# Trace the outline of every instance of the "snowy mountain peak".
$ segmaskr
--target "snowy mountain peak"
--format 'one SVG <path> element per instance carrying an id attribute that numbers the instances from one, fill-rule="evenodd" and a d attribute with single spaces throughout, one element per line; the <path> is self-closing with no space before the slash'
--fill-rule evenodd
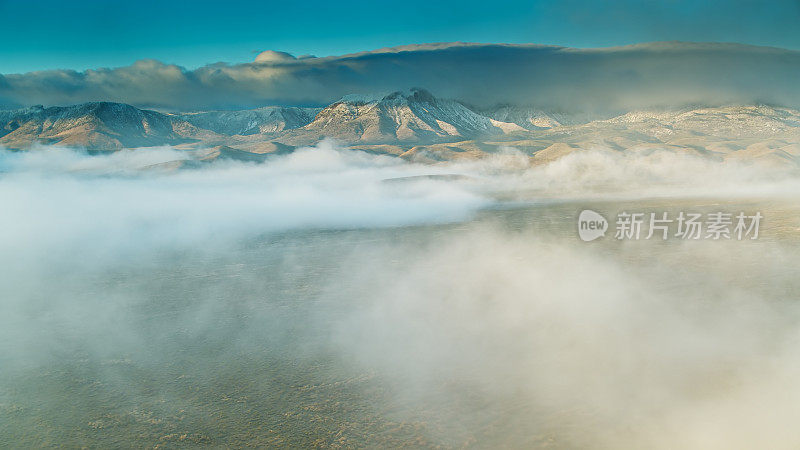
<path id="1" fill-rule="evenodd" d="M 412 88 L 407 91 L 395 91 L 388 93 L 360 94 L 349 94 L 344 96 L 333 104 L 344 103 L 355 105 L 367 105 L 379 103 L 387 104 L 410 103 L 435 103 L 437 100 L 435 96 L 425 89 L 419 88 Z"/>
<path id="2" fill-rule="evenodd" d="M 357 142 L 425 141 L 442 141 L 477 137 L 481 135 L 493 135 L 505 133 L 515 128 L 476 113 L 457 101 L 438 99 L 429 91 L 419 88 L 413 88 L 408 91 L 396 91 L 384 96 L 379 99 L 375 96 L 348 96 L 324 109 L 316 117 L 305 129 L 316 131 L 321 136 L 333 137 L 344 141 Z"/>
<path id="3" fill-rule="evenodd" d="M 437 101 L 436 97 L 427 90 L 420 88 L 411 88 L 408 92 L 396 91 L 386 96 L 381 100 L 384 102 L 391 102 L 398 103 L 396 102 L 411 103 L 424 103 L 435 104 Z"/>

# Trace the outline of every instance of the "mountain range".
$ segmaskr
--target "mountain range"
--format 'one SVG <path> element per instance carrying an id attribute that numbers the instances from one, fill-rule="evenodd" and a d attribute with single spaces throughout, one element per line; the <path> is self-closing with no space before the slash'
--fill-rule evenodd
<path id="1" fill-rule="evenodd" d="M 438 98 L 422 88 L 379 95 L 349 95 L 323 108 L 273 106 L 247 110 L 174 113 L 145 110 L 123 103 L 93 102 L 70 106 L 48 107 L 38 106 L 0 112 L 0 146 L 11 149 L 26 149 L 37 143 L 84 148 L 91 151 L 112 151 L 124 148 L 170 145 L 180 149 L 202 152 L 205 158 L 227 157 L 248 160 L 259 160 L 269 154 L 282 153 L 329 138 L 358 149 L 425 162 L 483 157 L 506 147 L 513 147 L 529 155 L 534 162 L 549 161 L 577 150 L 602 147 L 623 151 L 648 151 L 659 148 L 695 153 L 718 159 L 751 158 L 782 164 L 800 165 L 800 112 L 789 108 L 761 105 L 742 105 L 654 110 L 638 110 L 612 117 L 593 117 L 507 104 L 489 108 L 473 107 L 455 100 Z"/>

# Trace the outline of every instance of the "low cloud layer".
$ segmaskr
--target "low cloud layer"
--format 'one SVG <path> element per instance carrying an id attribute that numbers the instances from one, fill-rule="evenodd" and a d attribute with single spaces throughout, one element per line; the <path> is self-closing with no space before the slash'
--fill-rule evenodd
<path id="1" fill-rule="evenodd" d="M 345 446 L 419 446 L 655 448 L 797 448 L 800 438 L 792 419 L 800 412 L 798 332 L 796 221 L 787 221 L 780 234 L 781 218 L 797 219 L 798 179 L 790 173 L 719 163 L 670 152 L 626 155 L 610 151 L 578 152 L 540 168 L 512 149 L 482 162 L 425 166 L 339 148 L 327 142 L 254 165 L 226 160 L 175 172 L 168 163 L 188 157 L 172 148 L 130 149 L 101 157 L 55 147 L 0 155 L 0 364 L 0 438 L 24 448 L 52 441 L 71 446 L 125 442 L 141 447 L 187 439 L 208 446 L 307 447 L 323 441 Z M 661 194 L 705 196 L 766 208 L 764 238 L 754 241 L 580 242 L 573 232 L 576 204 L 551 201 L 555 196 L 597 202 L 600 211 L 621 199 Z M 540 201 L 531 208 L 505 208 L 507 197 Z M 760 195 L 771 201 L 753 204 Z M 450 174 L 463 177 L 418 177 Z"/>
<path id="2" fill-rule="evenodd" d="M 768 103 L 800 108 L 800 90 L 795 77 L 800 70 L 800 52 L 773 48 L 733 44 L 659 43 L 602 49 L 580 49 L 532 45 L 454 44 L 415 45 L 335 57 L 297 59 L 283 52 L 266 51 L 253 63 L 234 65 L 218 63 L 191 70 L 153 60 L 143 60 L 126 67 L 83 71 L 61 70 L 1 75 L 0 80 L 0 105 L 8 107 L 38 104 L 59 105 L 91 101 L 114 101 L 167 110 L 189 110 L 223 108 L 242 108 L 281 104 L 318 106 L 328 104 L 347 94 L 369 94 L 421 86 L 438 96 L 453 98 L 481 107 L 502 103 L 535 105 L 544 109 L 603 113 L 658 106 L 669 106 Z"/>
<path id="3" fill-rule="evenodd" d="M 25 153 L 0 152 L 0 199 L 5 211 L 0 223 L 8 231 L 0 241 L 0 248 L 7 254 L 18 254 L 19 262 L 40 260 L 55 252 L 66 255 L 79 250 L 94 259 L 136 254 L 139 249 L 162 245 L 191 247 L 201 243 L 205 246 L 225 245 L 247 236 L 305 228 L 348 228 L 392 226 L 464 220 L 488 200 L 460 187 L 423 179 L 408 183 L 383 183 L 387 179 L 431 173 L 425 166 L 408 165 L 397 159 L 341 150 L 326 141 L 317 147 L 303 149 L 261 165 L 222 161 L 197 170 L 171 171 L 173 163 L 187 159 L 187 155 L 167 147 L 123 151 L 103 156 L 89 156 L 79 151 L 58 148 L 36 149 Z M 90 236 L 94 244 L 86 247 L 84 239 Z"/>
<path id="4" fill-rule="evenodd" d="M 444 223 L 467 220 L 484 208 L 500 205 L 505 201 L 598 200 L 669 197 L 680 198 L 794 199 L 800 191 L 800 177 L 795 170 L 731 162 L 723 164 L 700 157 L 667 151 L 627 154 L 605 149 L 573 153 L 546 165 L 531 166 L 528 157 L 510 147 L 482 161 L 424 165 L 347 149 L 325 140 L 317 146 L 299 149 L 292 154 L 274 157 L 262 164 L 222 161 L 198 164 L 195 169 L 175 170 L 175 166 L 192 159 L 191 154 L 166 147 L 131 149 L 105 155 L 90 156 L 81 151 L 55 147 L 39 147 L 27 152 L 0 151 L 0 201 L 4 212 L 0 218 L 0 252 L 14 257 L 16 269 L 55 257 L 54 262 L 80 252 L 88 260 L 104 261 L 131 257 L 161 246 L 183 248 L 224 246 L 264 234 L 310 229 L 350 229 Z"/>

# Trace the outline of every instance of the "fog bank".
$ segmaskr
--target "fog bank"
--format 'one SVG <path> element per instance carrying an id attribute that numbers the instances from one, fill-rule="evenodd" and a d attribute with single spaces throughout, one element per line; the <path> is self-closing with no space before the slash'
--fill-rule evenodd
<path id="1" fill-rule="evenodd" d="M 483 161 L 425 166 L 323 144 L 255 164 L 227 161 L 188 165 L 192 155 L 169 148 L 136 149 L 96 157 L 69 149 L 41 148 L 28 152 L 0 153 L 0 376 L 0 439 L 23 446 L 134 443 L 141 446 L 187 443 L 214 446 L 368 446 L 674 448 L 796 448 L 800 443 L 792 418 L 800 413 L 799 286 L 798 185 L 795 172 L 743 164 L 724 164 L 672 152 L 625 154 L 604 150 L 578 152 L 541 167 L 511 148 Z M 580 242 L 574 230 L 575 218 L 582 207 L 591 207 L 613 218 L 614 211 L 715 208 L 764 212 L 763 238 L 753 241 Z"/>

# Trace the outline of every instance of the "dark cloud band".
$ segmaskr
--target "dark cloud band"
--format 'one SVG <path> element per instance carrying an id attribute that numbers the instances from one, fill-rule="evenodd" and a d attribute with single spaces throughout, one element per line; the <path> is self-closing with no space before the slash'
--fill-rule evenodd
<path id="1" fill-rule="evenodd" d="M 8 107 L 38 104 L 56 105 L 95 101 L 115 101 L 146 107 L 176 110 L 243 108 L 271 105 L 325 105 L 347 94 L 366 94 L 423 86 L 438 96 L 454 98 L 480 107 L 501 103 L 533 105 L 552 110 L 614 112 L 647 107 L 765 103 L 800 108 L 800 85 L 795 81 L 800 69 L 800 52 L 782 49 L 731 44 L 657 43 L 602 49 L 580 49 L 533 45 L 454 44 L 417 45 L 325 58 L 296 58 L 280 52 L 266 52 L 255 62 L 241 65 L 213 64 L 193 70 L 152 60 L 143 60 L 126 67 L 83 71 L 59 70 L 0 76 L 0 105 Z"/>

